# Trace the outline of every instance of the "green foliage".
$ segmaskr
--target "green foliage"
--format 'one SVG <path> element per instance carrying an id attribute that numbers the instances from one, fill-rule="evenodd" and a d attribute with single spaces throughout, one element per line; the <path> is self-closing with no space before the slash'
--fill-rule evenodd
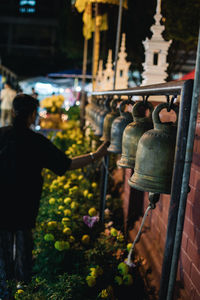
<path id="1" fill-rule="evenodd" d="M 67 112 L 68 118 L 68 120 L 80 120 L 80 106 L 76 105 L 75 106 L 71 106 Z"/>

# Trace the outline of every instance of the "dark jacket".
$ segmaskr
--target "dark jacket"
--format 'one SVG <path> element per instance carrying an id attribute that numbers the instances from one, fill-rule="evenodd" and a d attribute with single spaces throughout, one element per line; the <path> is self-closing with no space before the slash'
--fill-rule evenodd
<path id="1" fill-rule="evenodd" d="M 58 175 L 63 175 L 69 167 L 72 161 L 50 141 L 46 137 L 27 128 L 20 128 L 9 126 L 0 128 L 0 229 L 22 229 L 35 227 L 36 216 L 37 216 L 43 183 L 41 172 L 44 167 L 51 170 Z"/>

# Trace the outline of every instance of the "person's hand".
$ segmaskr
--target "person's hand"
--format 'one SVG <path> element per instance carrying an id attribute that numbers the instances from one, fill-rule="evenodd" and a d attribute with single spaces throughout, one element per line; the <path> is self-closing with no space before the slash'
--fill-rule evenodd
<path id="1" fill-rule="evenodd" d="M 106 141 L 102 143 L 95 152 L 95 156 L 98 158 L 100 158 L 106 155 L 107 153 L 107 148 L 109 147 L 110 143 L 109 141 Z"/>

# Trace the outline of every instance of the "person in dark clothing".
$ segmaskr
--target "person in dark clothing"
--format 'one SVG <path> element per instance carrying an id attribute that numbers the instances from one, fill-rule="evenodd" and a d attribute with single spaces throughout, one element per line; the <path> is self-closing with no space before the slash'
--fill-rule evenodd
<path id="1" fill-rule="evenodd" d="M 104 156 L 107 152 L 108 142 L 104 142 L 94 153 L 86 154 L 70 159 L 48 139 L 42 135 L 31 130 L 30 125 L 34 123 L 36 118 L 38 102 L 32 96 L 24 94 L 18 94 L 13 101 L 13 125 L 0 128 L 0 189 L 1 193 L 0 226 L 0 298 L 2 298 L 1 292 L 6 280 L 11 279 L 22 282 L 29 282 L 31 278 L 31 267 L 33 243 L 32 236 L 32 230 L 35 226 L 42 191 L 43 181 L 41 173 L 45 167 L 61 177 L 66 171 L 83 167 Z"/>

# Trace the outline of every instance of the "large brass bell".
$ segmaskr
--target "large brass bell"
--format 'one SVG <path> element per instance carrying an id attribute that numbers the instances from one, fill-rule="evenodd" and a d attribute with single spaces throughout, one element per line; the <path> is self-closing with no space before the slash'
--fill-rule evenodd
<path id="1" fill-rule="evenodd" d="M 115 119 L 112 124 L 111 129 L 111 143 L 109 147 L 108 146 L 108 151 L 114 153 L 118 154 L 122 152 L 122 138 L 123 132 L 125 128 L 129 123 L 133 121 L 133 118 L 131 113 L 127 111 L 127 112 L 124 111 L 126 106 L 126 104 L 130 104 L 131 102 L 128 100 L 124 101 L 122 101 L 119 106 L 120 116 Z"/>
<path id="2" fill-rule="evenodd" d="M 108 114 L 110 111 L 110 102 L 111 100 L 108 96 L 105 101 L 103 99 L 102 103 L 102 107 L 98 115 L 97 114 L 96 123 L 97 123 L 96 127 L 96 131 L 93 133 L 97 136 L 102 136 L 103 132 L 103 127 L 104 119 L 107 113 Z"/>
<path id="3" fill-rule="evenodd" d="M 111 135 L 111 127 L 113 120 L 119 116 L 119 108 L 118 110 L 117 105 L 119 100 L 117 99 L 113 99 L 111 102 L 110 106 L 111 108 L 111 112 L 106 115 L 104 119 L 103 130 L 103 136 L 99 139 L 102 141 L 110 141 Z"/>
<path id="4" fill-rule="evenodd" d="M 117 160 L 117 165 L 120 167 L 127 168 L 131 168 L 133 169 L 135 165 L 136 153 L 139 140 L 143 134 L 145 132 L 148 130 L 153 128 L 152 115 L 153 109 L 153 105 L 149 102 L 145 103 L 141 101 L 142 102 L 137 102 L 133 107 L 132 112 L 133 118 L 133 122 L 129 123 L 127 127 L 125 129 L 123 133 L 122 140 L 122 153 L 121 158 L 118 162 Z M 149 110 L 149 115 L 147 116 L 145 115 L 147 110 Z"/>
<path id="5" fill-rule="evenodd" d="M 160 120 L 159 114 L 161 110 L 168 107 L 168 103 L 162 103 L 157 106 L 154 110 L 152 115 L 153 119 L 154 129 L 148 131 L 143 134 L 138 144 L 136 155 L 136 159 L 134 173 L 128 181 L 130 186 L 142 191 L 146 191 L 160 194 L 162 193 L 166 194 L 170 194 L 171 188 L 171 184 L 173 169 L 174 158 L 176 139 L 177 124 L 178 114 L 178 106 L 173 106 L 172 108 L 175 112 L 177 117 L 175 123 L 171 122 L 167 122 L 163 123 Z"/>

